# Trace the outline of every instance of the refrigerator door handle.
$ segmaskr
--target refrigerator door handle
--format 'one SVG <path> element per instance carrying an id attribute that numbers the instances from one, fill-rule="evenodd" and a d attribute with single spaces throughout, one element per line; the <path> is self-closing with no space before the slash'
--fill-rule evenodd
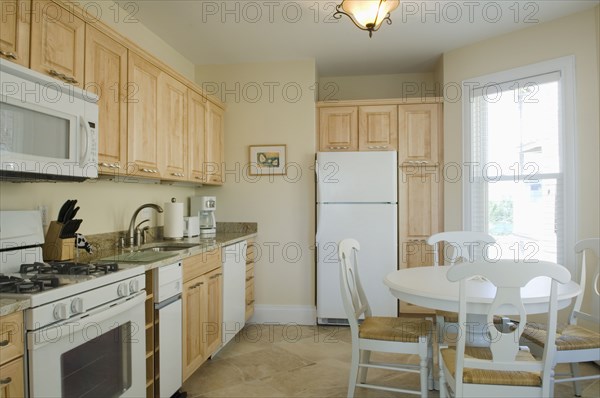
<path id="1" fill-rule="evenodd" d="M 319 165 L 318 160 L 315 159 L 315 173 L 316 183 L 318 183 L 320 182 L 319 173 Z"/>

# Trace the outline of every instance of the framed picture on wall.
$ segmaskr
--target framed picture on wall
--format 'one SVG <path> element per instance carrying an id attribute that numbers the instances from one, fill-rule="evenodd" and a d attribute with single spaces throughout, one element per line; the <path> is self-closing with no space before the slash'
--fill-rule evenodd
<path id="1" fill-rule="evenodd" d="M 251 145 L 249 148 L 249 160 L 250 164 L 249 175 L 286 175 L 286 145 Z"/>

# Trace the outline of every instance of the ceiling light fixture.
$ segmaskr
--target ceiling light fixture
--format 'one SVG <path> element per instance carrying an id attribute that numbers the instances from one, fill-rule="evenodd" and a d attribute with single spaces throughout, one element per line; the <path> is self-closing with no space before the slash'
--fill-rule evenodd
<path id="1" fill-rule="evenodd" d="M 332 17 L 340 19 L 342 15 L 348 16 L 359 29 L 368 31 L 371 38 L 373 32 L 378 30 L 384 21 L 391 25 L 390 12 L 399 7 L 399 0 L 343 0 L 342 3 L 336 6 L 336 11 Z"/>

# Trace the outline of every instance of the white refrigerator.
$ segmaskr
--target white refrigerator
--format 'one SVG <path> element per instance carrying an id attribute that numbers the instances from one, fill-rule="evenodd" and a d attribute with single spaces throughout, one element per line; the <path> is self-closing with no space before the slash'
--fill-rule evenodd
<path id="1" fill-rule="evenodd" d="M 317 221 L 316 243 L 317 247 L 317 323 L 322 324 L 333 324 L 342 323 L 346 318 L 341 299 L 337 245 L 340 240 L 347 238 L 355 238 L 360 244 L 361 249 L 358 255 L 359 276 L 374 316 L 397 316 L 397 299 L 393 297 L 383 283 L 384 276 L 398 268 L 397 209 L 397 152 L 317 152 L 315 169 L 317 173 L 317 197 L 316 201 Z"/>

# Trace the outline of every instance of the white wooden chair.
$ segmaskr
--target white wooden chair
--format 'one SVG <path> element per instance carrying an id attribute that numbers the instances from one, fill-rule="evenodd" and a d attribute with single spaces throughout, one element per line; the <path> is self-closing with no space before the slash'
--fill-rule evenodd
<path id="1" fill-rule="evenodd" d="M 575 245 L 575 252 L 581 254 L 581 265 L 579 269 L 580 276 L 579 281 L 582 291 L 577 298 L 566 327 L 558 329 L 556 340 L 557 352 L 555 358 L 555 363 L 570 363 L 570 373 L 564 374 L 556 374 L 555 383 L 573 382 L 575 395 L 581 396 L 581 388 L 579 380 L 600 379 L 600 373 L 588 376 L 579 376 L 578 362 L 600 361 L 600 335 L 596 326 L 596 330 L 591 330 L 578 325 L 578 319 L 586 321 L 592 324 L 600 325 L 598 314 L 594 315 L 580 311 L 585 291 L 587 269 L 586 258 L 586 250 L 595 253 L 596 258 L 600 263 L 600 238 L 593 238 L 580 241 Z M 526 327 L 521 342 L 529 346 L 533 354 L 540 355 L 544 348 L 545 338 L 547 333 L 545 325 L 529 323 Z M 595 275 L 592 289 L 590 293 L 594 295 L 593 299 L 596 303 L 600 300 L 599 283 L 600 274 L 597 268 Z"/>
<path id="2" fill-rule="evenodd" d="M 355 387 L 414 394 L 427 398 L 428 386 L 433 386 L 432 369 L 432 337 L 433 326 L 432 321 L 416 318 L 378 317 L 372 315 L 370 307 L 360 282 L 358 274 L 357 253 L 360 249 L 359 243 L 353 239 L 345 239 L 340 242 L 338 248 L 340 267 L 340 279 L 341 291 L 344 307 L 351 330 L 352 342 L 352 358 L 348 388 L 348 397 L 354 397 Z M 420 390 L 411 390 L 366 383 L 368 368 L 373 368 L 420 373 Z M 419 356 L 420 364 L 400 363 L 390 364 L 370 361 L 371 351 L 402 354 L 414 354 Z M 364 320 L 359 325 L 359 318 L 364 315 Z"/>
<path id="3" fill-rule="evenodd" d="M 494 238 L 487 233 L 468 231 L 450 231 L 434 234 L 428 238 L 427 243 L 433 247 L 433 266 L 440 266 L 440 252 L 442 253 L 442 257 L 447 265 L 451 266 L 459 262 L 469 262 L 469 263 L 483 259 L 484 253 L 488 246 L 496 242 Z M 443 343 L 445 333 L 450 323 L 456 325 L 458 319 L 458 313 L 436 310 L 436 326 L 438 342 Z M 503 319 L 495 318 L 496 323 L 501 323 Z"/>
<path id="4" fill-rule="evenodd" d="M 510 306 L 518 311 L 522 322 L 516 328 L 504 333 L 498 332 L 491 336 L 491 347 L 466 347 L 466 333 L 460 333 L 456 348 L 440 347 L 440 398 L 446 398 L 450 392 L 457 397 L 552 397 L 552 384 L 555 348 L 554 341 L 556 330 L 558 283 L 566 283 L 570 281 L 570 272 L 564 267 L 553 263 L 541 261 L 534 263 L 516 261 L 504 264 L 500 267 L 493 263 L 477 262 L 459 265 L 450 269 L 446 277 L 451 281 L 460 283 L 459 294 L 459 325 L 467 325 L 467 280 L 475 276 L 484 277 L 497 287 L 496 294 L 487 316 L 488 324 L 492 324 L 495 311 L 502 306 Z M 519 338 L 524 329 L 527 316 L 520 294 L 520 288 L 526 285 L 530 280 L 540 276 L 546 276 L 552 279 L 549 304 L 548 340 L 550 344 L 546 344 L 541 361 L 537 360 L 526 350 L 520 350 Z"/>

